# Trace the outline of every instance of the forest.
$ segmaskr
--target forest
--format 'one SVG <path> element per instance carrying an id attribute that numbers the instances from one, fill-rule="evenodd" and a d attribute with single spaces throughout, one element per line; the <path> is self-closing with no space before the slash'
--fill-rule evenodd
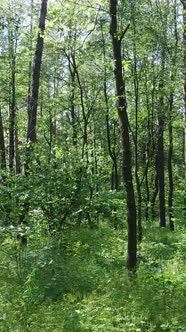
<path id="1" fill-rule="evenodd" d="M 186 332 L 186 0 L 21 0 L 0 0 L 0 332 Z"/>

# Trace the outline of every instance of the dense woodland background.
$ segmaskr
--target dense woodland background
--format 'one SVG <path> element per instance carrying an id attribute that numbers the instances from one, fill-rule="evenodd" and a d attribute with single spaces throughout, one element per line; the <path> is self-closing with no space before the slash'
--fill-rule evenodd
<path id="1" fill-rule="evenodd" d="M 0 284 L 0 331 L 89 331 L 174 332 L 186 330 L 186 271 L 185 267 L 186 237 L 185 231 L 186 213 L 186 1 L 182 0 L 109 0 L 92 1 L 30 0 L 1 0 L 0 5 L 0 235 L 1 239 L 0 252 L 1 261 Z"/>

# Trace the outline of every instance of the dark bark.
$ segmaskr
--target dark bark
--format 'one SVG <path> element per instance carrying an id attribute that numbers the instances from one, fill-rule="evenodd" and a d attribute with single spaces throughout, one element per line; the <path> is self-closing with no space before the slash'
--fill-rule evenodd
<path id="1" fill-rule="evenodd" d="M 9 26 L 8 38 L 9 40 L 9 52 L 10 72 L 10 76 L 9 105 L 9 168 L 11 172 L 12 171 L 14 166 L 15 144 L 14 139 L 15 131 L 15 127 L 16 107 L 16 100 L 15 79 L 15 55 L 16 41 L 14 40 L 13 31 L 13 27 Z"/>
<path id="2" fill-rule="evenodd" d="M 121 42 L 129 26 L 125 29 L 121 36 L 119 36 L 118 28 L 117 23 L 117 0 L 110 0 L 110 14 L 111 18 L 110 33 L 112 37 L 112 41 L 114 62 L 114 69 L 116 88 L 117 105 L 119 120 L 120 118 L 121 131 L 122 149 L 123 155 L 122 172 L 126 193 L 127 207 L 128 217 L 127 215 L 128 229 L 128 270 L 134 270 L 136 266 L 137 237 L 136 236 L 136 208 L 134 192 L 132 175 L 131 158 L 131 152 L 129 136 L 129 126 L 127 110 L 127 106 L 125 88 L 125 82 L 123 78 L 122 64 L 121 57 Z"/>
<path id="3" fill-rule="evenodd" d="M 151 155 L 152 154 L 151 147 L 152 140 L 151 135 L 151 123 L 150 110 L 149 103 L 148 92 L 146 89 L 146 101 L 148 113 L 147 132 L 148 138 L 146 146 L 146 155 L 145 153 L 146 161 L 145 173 L 144 175 L 145 181 L 146 199 L 145 215 L 145 219 L 147 220 L 149 219 L 149 215 L 150 197 L 150 192 L 149 185 L 148 172 Z M 147 85 L 147 82 L 146 83 Z M 146 88 L 147 90 L 147 87 Z"/>
<path id="4" fill-rule="evenodd" d="M 155 166 L 155 175 L 154 188 L 155 186 L 151 199 L 151 214 L 152 220 L 154 220 L 156 215 L 155 210 L 155 203 L 158 193 L 159 189 L 158 188 L 158 158 L 156 155 Z"/>
<path id="5" fill-rule="evenodd" d="M 33 25 L 33 0 L 30 0 L 30 29 L 29 34 L 30 32 L 29 49 L 31 53 L 32 51 L 32 43 L 33 45 L 32 41 Z M 31 89 L 32 72 L 32 58 L 30 54 L 30 57 L 28 67 L 28 106 L 29 108 L 29 104 Z"/>
<path id="6" fill-rule="evenodd" d="M 184 165 L 185 173 L 184 177 L 186 182 L 186 1 L 182 0 L 181 1 L 183 5 L 183 50 L 184 54 L 183 59 L 183 71 L 184 81 L 183 85 L 184 95 Z M 186 190 L 185 188 L 184 199 L 184 215 L 186 215 Z"/>
<path id="7" fill-rule="evenodd" d="M 168 170 L 169 186 L 168 201 L 169 221 L 169 226 L 171 231 L 174 231 L 173 208 L 173 194 L 174 190 L 173 173 L 172 161 L 173 153 L 173 126 L 172 126 L 174 99 L 174 89 L 173 89 L 176 73 L 177 50 L 178 48 L 178 39 L 177 18 L 177 5 L 175 1 L 174 14 L 174 30 L 175 44 L 173 52 L 172 66 L 171 79 L 171 89 L 169 99 L 169 122 L 168 126 L 169 138 L 168 161 Z"/>
<path id="8" fill-rule="evenodd" d="M 186 75 L 185 73 L 184 88 L 184 160 L 185 176 L 185 182 L 186 180 Z M 184 199 L 184 214 L 186 217 L 186 190 L 185 188 Z"/>
<path id="9" fill-rule="evenodd" d="M 137 36 L 136 31 L 136 24 L 135 20 L 136 12 L 135 2 L 134 2 L 132 3 L 131 4 L 131 17 L 133 32 L 133 64 L 132 69 L 134 89 L 135 114 L 135 133 L 133 134 L 134 148 L 135 172 L 134 170 L 137 195 L 137 221 L 138 219 L 137 228 L 137 232 L 138 242 L 140 243 L 142 240 L 142 220 L 141 209 L 142 201 L 141 188 L 141 184 L 138 171 L 139 166 L 138 149 L 139 149 L 138 142 L 138 129 L 139 125 L 138 121 L 139 109 L 139 86 L 140 82 L 139 71 L 137 67 L 137 53 L 136 40 Z"/>
<path id="10" fill-rule="evenodd" d="M 142 240 L 142 225 L 141 206 L 142 203 L 141 186 L 138 171 L 138 123 L 138 114 L 139 94 L 139 81 L 137 71 L 136 46 L 134 41 L 134 43 L 134 74 L 133 72 L 134 80 L 134 84 L 135 104 L 135 137 L 134 141 L 135 151 L 135 176 L 136 184 L 137 198 L 138 196 L 137 203 L 138 222 L 137 226 L 138 232 L 138 242 L 140 243 Z"/>
<path id="11" fill-rule="evenodd" d="M 165 208 L 165 186 L 164 165 L 164 94 L 163 89 L 164 85 L 165 57 L 165 51 L 163 48 L 161 55 L 161 68 L 160 75 L 159 92 L 160 96 L 158 102 L 158 131 L 157 136 L 158 134 L 157 145 L 157 174 L 158 180 L 159 200 L 159 219 L 160 227 L 166 227 Z"/>
<path id="12" fill-rule="evenodd" d="M 90 110 L 89 109 L 86 113 L 84 98 L 84 91 L 83 86 L 82 86 L 78 68 L 76 61 L 75 54 L 71 54 L 71 60 L 69 56 L 67 56 L 73 67 L 74 72 L 76 76 L 80 92 L 80 99 L 82 112 L 83 122 L 83 133 L 82 152 L 82 159 L 85 155 L 86 156 L 87 164 L 88 167 L 88 150 L 87 146 L 88 142 L 88 127 L 90 112 Z"/>
<path id="13" fill-rule="evenodd" d="M 175 230 L 174 229 L 173 214 L 173 175 L 172 164 L 173 146 L 173 135 L 172 120 L 173 102 L 173 95 L 171 92 L 170 96 L 169 115 L 169 124 L 168 128 L 169 134 L 169 141 L 168 160 L 168 169 L 169 187 L 168 203 L 169 215 L 169 226 L 171 231 Z"/>
<path id="14" fill-rule="evenodd" d="M 17 123 L 15 123 L 15 168 L 16 174 L 22 173 L 21 172 L 21 164 L 19 151 L 19 147 L 18 132 Z"/>
<path id="15" fill-rule="evenodd" d="M 138 173 L 138 84 L 139 83 L 135 82 L 135 122 L 136 126 L 135 131 L 135 138 L 134 142 L 135 150 L 135 176 L 136 184 L 137 198 L 138 196 L 137 203 L 138 222 L 137 226 L 138 232 L 138 242 L 140 243 L 142 240 L 142 225 L 141 206 L 142 202 L 141 187 L 140 179 Z"/>
<path id="16" fill-rule="evenodd" d="M 154 156 L 154 137 L 153 133 L 154 129 L 153 125 L 154 111 L 154 101 L 155 83 L 153 78 L 153 88 L 150 94 L 149 87 L 147 73 L 147 71 L 145 71 L 145 88 L 146 102 L 146 106 L 148 114 L 147 127 L 147 135 L 146 152 L 145 154 L 146 164 L 144 172 L 144 176 L 146 193 L 146 199 L 145 216 L 146 220 L 149 220 L 150 214 L 150 206 L 153 201 L 154 204 L 158 192 L 157 189 L 157 184 L 156 186 L 157 181 L 155 179 L 155 191 L 153 192 L 154 196 L 152 194 L 152 201 L 151 203 L 151 198 L 150 193 L 151 192 L 150 187 L 149 178 L 148 174 L 150 162 L 153 160 Z M 149 97 L 150 96 L 151 93 L 151 102 Z"/>
<path id="17" fill-rule="evenodd" d="M 0 107 L 0 161 L 1 169 L 6 169 L 6 156 L 5 147 L 4 132 L 3 123 L 1 109 Z"/>
<path id="18" fill-rule="evenodd" d="M 30 155 L 32 144 L 36 142 L 36 134 L 37 114 L 38 96 L 39 92 L 40 78 L 41 68 L 44 39 L 45 22 L 47 13 L 47 0 L 42 0 L 41 5 L 39 24 L 39 31 L 38 33 L 36 47 L 34 60 L 32 76 L 32 81 L 30 94 L 28 108 L 28 117 L 27 138 L 27 142 L 29 146 L 27 150 L 26 171 L 28 170 L 28 167 L 30 159 Z"/>
<path id="19" fill-rule="evenodd" d="M 147 170 L 145 174 L 145 182 L 146 196 L 146 200 L 145 215 L 145 219 L 148 220 L 149 220 L 149 212 L 150 196 L 149 184 L 148 179 L 148 167 Z"/>
<path id="20" fill-rule="evenodd" d="M 163 140 L 164 140 L 163 136 L 164 126 L 164 121 L 161 115 L 158 118 L 158 157 L 158 174 L 157 172 L 158 178 L 159 200 L 159 220 L 161 228 L 166 226 L 165 213 L 165 188 L 164 169 L 164 144 Z M 160 100 L 160 107 L 162 107 L 162 100 Z"/>

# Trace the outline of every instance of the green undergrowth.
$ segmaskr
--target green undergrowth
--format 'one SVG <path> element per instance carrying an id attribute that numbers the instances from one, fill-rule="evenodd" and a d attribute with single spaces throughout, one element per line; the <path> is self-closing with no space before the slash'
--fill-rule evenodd
<path id="1" fill-rule="evenodd" d="M 0 331 L 24 332 L 28 331 L 55 332 L 107 332 L 111 331 L 138 332 L 159 332 L 164 331 L 171 332 L 186 331 L 186 236 L 184 229 L 173 232 L 153 226 L 149 226 L 144 235 L 144 239 L 139 249 L 142 258 L 138 263 L 138 271 L 135 277 L 129 277 L 126 267 L 127 234 L 125 229 L 115 230 L 110 226 L 103 224 L 97 229 L 80 228 L 64 231 L 60 236 L 52 237 L 42 230 L 36 229 L 28 232 L 28 246 L 21 246 L 13 231 L 1 233 L 0 260 Z"/>

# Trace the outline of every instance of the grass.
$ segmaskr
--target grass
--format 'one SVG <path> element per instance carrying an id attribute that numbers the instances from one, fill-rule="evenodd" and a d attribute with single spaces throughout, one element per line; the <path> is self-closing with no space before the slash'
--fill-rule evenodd
<path id="1" fill-rule="evenodd" d="M 102 224 L 98 229 L 91 230 L 83 227 L 75 230 L 67 230 L 59 237 L 54 239 L 40 231 L 32 231 L 29 236 L 27 247 L 22 248 L 14 236 L 6 235 L 1 235 L 0 258 L 1 263 L 0 278 L 1 293 L 0 298 L 0 331 L 4 332 L 8 331 L 19 332 L 35 331 L 48 332 L 107 332 L 111 331 L 138 332 L 159 332 L 163 331 L 172 332 L 186 331 L 186 269 L 185 265 L 186 257 L 186 236 L 181 229 L 171 234 L 167 229 L 160 230 L 155 224 L 145 229 L 144 240 L 139 249 L 145 255 L 145 259 L 139 263 L 137 276 L 133 279 L 129 278 L 125 265 L 126 259 L 127 238 L 125 229 L 115 230 L 106 224 Z"/>

